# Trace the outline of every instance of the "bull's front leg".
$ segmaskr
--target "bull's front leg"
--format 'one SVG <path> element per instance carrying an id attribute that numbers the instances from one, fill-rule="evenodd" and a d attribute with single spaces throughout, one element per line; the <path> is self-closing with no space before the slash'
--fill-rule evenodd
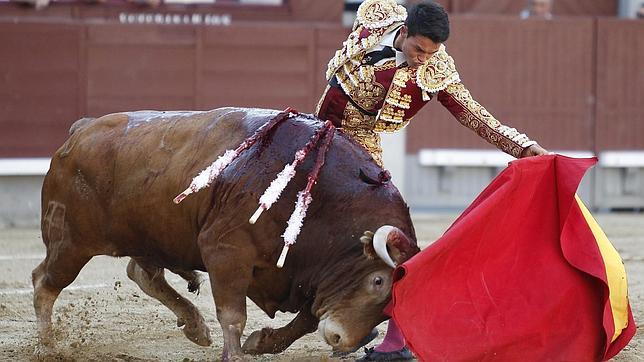
<path id="1" fill-rule="evenodd" d="M 222 361 L 243 360 L 243 353 L 241 348 L 240 339 L 245 326 L 247 317 L 246 310 L 246 297 L 248 288 L 251 282 L 255 252 L 254 247 L 248 242 L 249 238 L 240 231 L 227 235 L 225 240 L 219 240 L 211 235 L 203 235 L 199 237 L 199 242 L 202 258 L 209 274 L 214 299 L 216 307 L 216 315 L 222 329 L 224 341 L 222 356 Z"/>
<path id="2" fill-rule="evenodd" d="M 277 354 L 283 351 L 291 345 L 295 341 L 304 335 L 316 331 L 319 321 L 311 312 L 311 304 L 307 303 L 290 323 L 283 327 L 277 329 L 267 328 L 253 332 L 246 340 L 242 348 L 245 353 L 256 355 L 267 353 Z"/>

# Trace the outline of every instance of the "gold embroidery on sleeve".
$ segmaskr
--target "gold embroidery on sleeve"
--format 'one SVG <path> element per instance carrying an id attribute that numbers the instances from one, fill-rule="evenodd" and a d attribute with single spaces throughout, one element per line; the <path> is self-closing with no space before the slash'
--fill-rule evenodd
<path id="1" fill-rule="evenodd" d="M 452 96 L 454 100 L 466 110 L 455 116 L 460 122 L 503 151 L 518 158 L 519 158 L 524 148 L 535 143 L 524 134 L 519 133 L 515 128 L 511 128 L 503 125 L 496 119 L 482 106 L 472 98 L 469 92 L 461 82 L 448 85 L 445 91 Z"/>

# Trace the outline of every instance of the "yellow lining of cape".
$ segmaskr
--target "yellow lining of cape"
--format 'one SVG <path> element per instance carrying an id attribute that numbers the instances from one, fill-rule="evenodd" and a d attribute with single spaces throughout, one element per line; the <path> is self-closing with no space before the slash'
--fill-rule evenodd
<path id="1" fill-rule="evenodd" d="M 628 325 L 628 306 L 627 283 L 626 274 L 622 259 L 603 231 L 579 197 L 575 195 L 576 200 L 581 210 L 583 215 L 595 238 L 599 248 L 605 267 L 609 290 L 609 299 L 615 328 L 611 341 L 612 343 L 617 338 Z"/>

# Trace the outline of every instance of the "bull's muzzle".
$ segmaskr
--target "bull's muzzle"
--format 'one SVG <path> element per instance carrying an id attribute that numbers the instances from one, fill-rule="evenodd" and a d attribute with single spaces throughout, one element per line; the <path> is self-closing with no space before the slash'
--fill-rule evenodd
<path id="1" fill-rule="evenodd" d="M 320 320 L 318 327 L 318 331 L 327 344 L 333 347 L 334 351 L 350 351 L 359 341 L 355 338 L 350 338 L 346 330 L 341 325 L 336 323 L 332 318 L 328 317 Z"/>

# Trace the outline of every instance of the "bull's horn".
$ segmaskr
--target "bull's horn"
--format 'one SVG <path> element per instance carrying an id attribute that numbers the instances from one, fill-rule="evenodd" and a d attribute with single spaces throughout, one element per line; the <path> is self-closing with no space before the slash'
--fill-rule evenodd
<path id="1" fill-rule="evenodd" d="M 376 253 L 386 264 L 393 268 L 397 267 L 395 263 L 389 254 L 387 250 L 387 243 L 388 235 L 393 231 L 398 229 L 394 227 L 389 225 L 384 225 L 377 229 L 374 235 L 373 240 L 373 246 Z"/>

